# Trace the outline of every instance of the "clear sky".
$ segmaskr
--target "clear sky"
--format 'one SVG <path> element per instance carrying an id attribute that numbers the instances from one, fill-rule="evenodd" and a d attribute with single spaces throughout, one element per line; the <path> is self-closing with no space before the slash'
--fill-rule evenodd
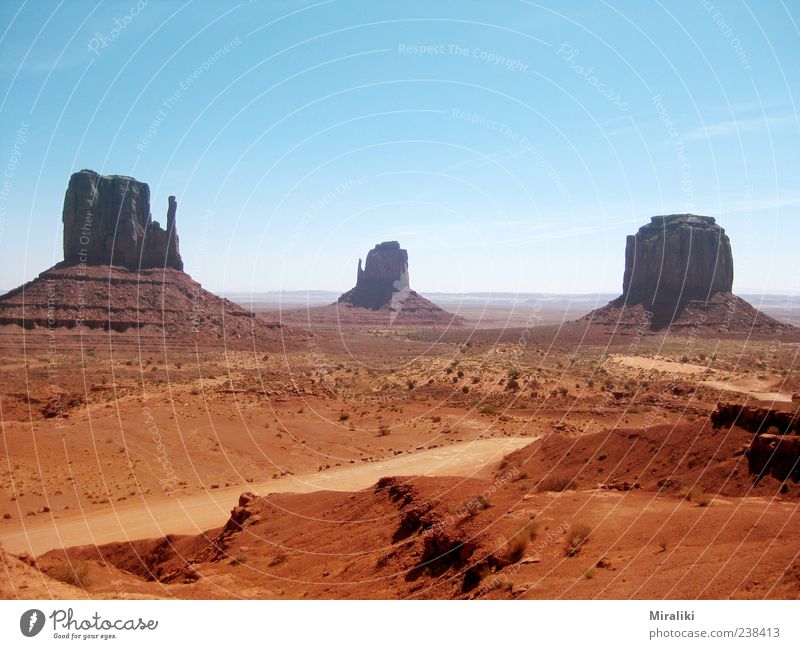
<path id="1" fill-rule="evenodd" d="M 422 291 L 619 292 L 622 280 L 625 238 L 655 214 L 691 212 L 715 216 L 732 238 L 738 292 L 800 292 L 800 121 L 797 92 L 800 87 L 800 6 L 790 1 L 571 2 L 506 0 L 148 1 L 1 1 L 0 6 L 0 287 L 12 288 L 62 259 L 60 210 L 70 173 L 83 168 L 133 176 L 151 184 L 153 217 L 164 222 L 169 194 L 178 196 L 178 229 L 186 270 L 213 291 L 243 291 L 312 289 L 345 290 L 354 285 L 357 261 L 378 241 L 398 239 L 409 251 L 412 288 Z"/>

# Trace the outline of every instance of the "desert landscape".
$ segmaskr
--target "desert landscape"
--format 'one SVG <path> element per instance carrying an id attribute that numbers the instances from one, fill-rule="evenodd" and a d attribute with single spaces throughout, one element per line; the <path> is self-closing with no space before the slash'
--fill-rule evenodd
<path id="1" fill-rule="evenodd" d="M 70 178 L 62 212 L 64 260 L 0 299 L 2 462 L 0 485 L 1 598 L 10 599 L 262 598 L 453 599 L 796 599 L 800 593 L 800 516 L 800 376 L 796 370 L 800 333 L 782 308 L 766 314 L 733 293 L 734 245 L 715 218 L 690 214 L 642 217 L 642 227 L 618 245 L 626 260 L 621 294 L 606 305 L 576 315 L 574 303 L 456 300 L 438 304 L 411 289 L 415 254 L 396 241 L 376 242 L 362 263 L 354 249 L 355 286 L 331 302 L 232 301 L 207 292 L 185 272 L 178 241 L 181 219 L 174 196 L 168 202 L 165 229 L 152 219 L 149 186 L 133 178 L 81 170 Z"/>

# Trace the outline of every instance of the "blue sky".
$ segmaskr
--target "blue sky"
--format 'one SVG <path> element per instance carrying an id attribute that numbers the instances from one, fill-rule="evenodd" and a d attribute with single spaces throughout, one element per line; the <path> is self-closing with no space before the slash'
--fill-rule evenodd
<path id="1" fill-rule="evenodd" d="M 357 260 L 379 241 L 397 239 L 409 250 L 412 287 L 422 291 L 618 292 L 621 288 L 625 238 L 655 214 L 691 212 L 715 216 L 731 236 L 736 266 L 735 290 L 800 293 L 797 243 L 800 232 L 800 128 L 796 90 L 800 85 L 800 10 L 794 2 L 688 1 L 677 2 L 365 1 L 198 2 L 141 0 L 56 2 L 0 2 L 0 288 L 14 287 L 62 259 L 60 214 L 69 175 L 82 168 L 134 176 L 151 184 L 153 217 L 164 222 L 168 194 L 178 196 L 178 228 L 186 270 L 210 289 L 221 291 L 320 289 L 345 290 L 354 284 Z"/>

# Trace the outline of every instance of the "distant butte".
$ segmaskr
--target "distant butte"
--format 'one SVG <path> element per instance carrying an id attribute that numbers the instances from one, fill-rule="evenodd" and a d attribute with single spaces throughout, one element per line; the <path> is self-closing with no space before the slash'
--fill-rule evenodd
<path id="1" fill-rule="evenodd" d="M 362 319 L 366 322 L 378 322 L 384 320 L 390 325 L 437 324 L 442 323 L 460 325 L 463 319 L 442 309 L 414 291 L 410 287 L 407 250 L 401 248 L 398 241 L 390 241 L 377 244 L 367 255 L 363 268 L 361 258 L 358 263 L 356 284 L 354 288 L 340 296 L 335 306 L 339 307 L 340 317 L 346 313 L 348 319 Z M 360 317 L 358 310 L 366 310 Z M 372 315 L 365 312 L 369 311 L 376 312 Z"/>
<path id="2" fill-rule="evenodd" d="M 760 332 L 786 326 L 759 311 L 732 293 L 734 270 L 730 239 L 713 217 L 690 214 L 654 216 L 636 234 L 627 236 L 622 295 L 605 306 L 590 313 L 581 320 L 596 324 L 626 328 L 632 327 L 658 330 L 667 327 L 690 328 L 721 333 Z"/>

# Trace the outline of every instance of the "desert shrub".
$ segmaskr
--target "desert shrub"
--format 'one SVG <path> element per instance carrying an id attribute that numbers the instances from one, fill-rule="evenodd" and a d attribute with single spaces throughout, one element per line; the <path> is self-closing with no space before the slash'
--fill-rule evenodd
<path id="1" fill-rule="evenodd" d="M 495 407 L 488 405 L 481 408 L 480 411 L 481 414 L 489 415 L 493 416 L 497 414 L 497 411 Z"/>
<path id="2" fill-rule="evenodd" d="M 597 456 L 597 460 L 599 461 L 603 461 L 608 458 L 608 453 L 604 452 L 602 452 Z"/>
<path id="3" fill-rule="evenodd" d="M 505 558 L 512 563 L 516 563 L 522 559 L 529 544 L 536 536 L 538 529 L 538 525 L 533 517 L 531 520 L 513 534 L 505 543 L 504 552 Z"/>
<path id="4" fill-rule="evenodd" d="M 345 421 L 349 419 L 350 415 L 346 412 L 341 412 L 339 416 L 339 421 Z"/>
<path id="5" fill-rule="evenodd" d="M 591 567 L 585 571 L 583 575 L 585 579 L 589 580 L 593 579 L 596 575 L 596 571 L 595 567 Z"/>
<path id="6" fill-rule="evenodd" d="M 415 382 L 412 380 L 408 380 L 407 382 L 407 386 L 409 390 L 412 390 L 415 386 Z"/>
<path id="7" fill-rule="evenodd" d="M 378 430 L 377 435 L 380 437 L 384 436 L 388 436 L 390 433 L 389 427 L 386 425 L 381 425 Z"/>
<path id="8" fill-rule="evenodd" d="M 568 394 L 568 389 L 565 387 L 563 386 L 558 388 L 558 391 L 561 396 L 567 396 Z"/>
<path id="9" fill-rule="evenodd" d="M 87 563 L 83 562 L 75 563 L 66 560 L 51 568 L 48 572 L 49 576 L 61 582 L 85 589 L 92 583 L 89 577 L 89 567 Z"/>
<path id="10" fill-rule="evenodd" d="M 462 505 L 461 510 L 466 512 L 467 516 L 472 517 L 476 515 L 481 511 L 491 508 L 492 505 L 488 497 L 483 494 L 479 494 L 476 498 L 468 501 Z"/>
<path id="11" fill-rule="evenodd" d="M 713 495 L 708 493 L 704 493 L 697 498 L 696 502 L 699 507 L 708 507 L 711 503 L 713 499 Z"/>
<path id="12" fill-rule="evenodd" d="M 578 554 L 583 546 L 588 540 L 591 533 L 591 529 L 586 523 L 578 522 L 571 525 L 567 533 L 566 540 L 566 556 L 574 556 Z"/>
<path id="13" fill-rule="evenodd" d="M 462 378 L 464 377 L 464 373 L 463 370 L 459 369 L 456 374 L 458 378 Z"/>
<path id="14" fill-rule="evenodd" d="M 436 415 L 431 417 L 432 422 L 437 423 L 441 422 L 441 416 Z"/>
<path id="15" fill-rule="evenodd" d="M 506 390 L 515 391 L 519 389 L 519 383 L 517 379 L 515 378 L 510 378 L 507 383 L 506 386 Z"/>
<path id="16" fill-rule="evenodd" d="M 703 497 L 705 492 L 703 487 L 699 485 L 693 485 L 685 495 L 685 499 L 691 502 L 697 502 Z"/>
<path id="17" fill-rule="evenodd" d="M 545 492 L 561 492 L 573 488 L 573 479 L 565 476 L 553 475 L 542 480 L 539 484 L 539 490 Z"/>
<path id="18" fill-rule="evenodd" d="M 465 386 L 462 387 L 462 393 L 467 394 L 469 393 L 469 387 L 465 385 Z"/>
<path id="19" fill-rule="evenodd" d="M 474 386 L 474 384 L 478 384 L 480 381 L 480 377 L 476 376 L 474 376 L 471 378 L 471 382 Z"/>

